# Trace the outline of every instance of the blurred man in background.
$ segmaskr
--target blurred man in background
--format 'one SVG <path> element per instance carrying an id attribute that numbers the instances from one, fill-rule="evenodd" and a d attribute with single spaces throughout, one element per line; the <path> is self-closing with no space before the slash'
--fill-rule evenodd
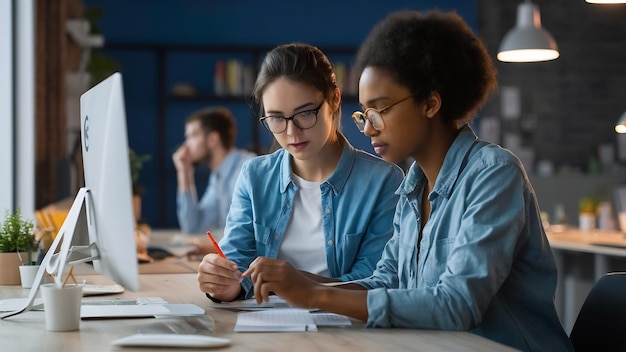
<path id="1" fill-rule="evenodd" d="M 181 232 L 194 234 L 204 233 L 209 230 L 217 232 L 222 231 L 231 202 L 232 192 L 243 162 L 255 156 L 253 153 L 235 148 L 236 130 L 236 121 L 228 109 L 221 107 L 204 109 L 191 114 L 187 119 L 185 125 L 185 141 L 175 152 L 172 157 L 177 171 L 177 214 Z M 194 169 L 201 165 L 206 165 L 210 168 L 211 172 L 207 188 L 199 200 L 194 177 Z"/>

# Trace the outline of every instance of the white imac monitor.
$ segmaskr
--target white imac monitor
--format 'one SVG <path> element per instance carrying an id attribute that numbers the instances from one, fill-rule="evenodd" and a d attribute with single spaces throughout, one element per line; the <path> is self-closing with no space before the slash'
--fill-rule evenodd
<path id="1" fill-rule="evenodd" d="M 83 94 L 80 101 L 82 152 L 86 185 L 79 190 L 64 222 L 43 259 L 28 298 L 20 309 L 0 315 L 1 320 L 31 309 L 45 271 L 53 276 L 58 287 L 66 275 L 68 264 L 92 261 L 96 270 L 127 289 L 133 291 L 139 291 L 138 266 L 134 228 L 134 216 L 132 204 L 131 181 L 123 89 L 121 74 L 115 73 Z"/>
<path id="2" fill-rule="evenodd" d="M 80 100 L 81 137 L 83 165 L 88 202 L 91 206 L 86 207 L 90 243 L 96 245 L 98 258 L 92 261 L 96 270 L 117 283 L 132 291 L 139 291 L 137 253 L 135 239 L 135 223 L 132 200 L 130 164 L 122 78 L 121 73 L 115 73 L 83 94 Z"/>

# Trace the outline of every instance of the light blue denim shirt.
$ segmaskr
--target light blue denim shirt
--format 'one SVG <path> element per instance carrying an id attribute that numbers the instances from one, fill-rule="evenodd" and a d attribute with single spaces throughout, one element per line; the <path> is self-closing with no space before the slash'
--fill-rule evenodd
<path id="1" fill-rule="evenodd" d="M 218 169 L 211 173 L 206 190 L 199 202 L 195 191 L 177 192 L 177 214 L 180 228 L 183 233 L 204 234 L 207 230 L 220 231 L 223 229 L 230 206 L 234 186 L 244 161 L 251 159 L 256 155 L 248 151 L 235 149 L 228 154 Z"/>
<path id="2" fill-rule="evenodd" d="M 326 257 L 319 260 L 326 260 L 331 276 L 344 281 L 353 280 L 371 275 L 386 243 L 393 233 L 393 216 L 398 197 L 394 192 L 403 180 L 403 172 L 399 167 L 353 147 L 344 139 L 343 151 L 335 171 L 321 186 L 322 211 L 323 215 L 322 224 L 326 246 Z M 245 163 L 237 182 L 223 237 L 220 246 L 227 258 L 237 263 L 243 273 L 257 256 L 276 258 L 290 217 L 297 188 L 292 180 L 291 155 L 282 148 L 271 154 L 257 157 Z M 247 299 L 253 296 L 252 284 L 249 278 L 241 282 Z"/>
<path id="3" fill-rule="evenodd" d="M 479 140 L 470 128 L 465 126 L 448 151 L 432 192 L 428 196 L 431 206 L 431 213 L 418 247 L 418 235 L 421 224 L 421 201 L 426 179 L 418 165 L 414 163 L 398 191 L 400 198 L 394 219 L 394 235 L 388 243 L 373 275 L 358 282 L 367 288 L 368 327 L 400 327 L 449 330 L 466 330 L 521 350 L 546 351 L 562 351 L 573 350 L 569 339 L 562 328 L 555 310 L 554 297 L 557 280 L 557 273 L 552 253 L 543 228 L 534 191 L 520 162 L 514 155 L 496 145 Z"/>

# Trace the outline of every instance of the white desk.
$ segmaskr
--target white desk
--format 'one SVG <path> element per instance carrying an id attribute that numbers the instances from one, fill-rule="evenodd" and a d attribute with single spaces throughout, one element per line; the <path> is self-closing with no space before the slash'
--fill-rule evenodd
<path id="1" fill-rule="evenodd" d="M 139 297 L 159 296 L 172 303 L 192 303 L 206 308 L 206 312 L 216 321 L 214 335 L 232 340 L 232 345 L 214 350 L 243 351 L 404 351 L 514 351 L 510 348 L 467 332 L 434 331 L 409 329 L 366 329 L 360 321 L 354 321 L 352 327 L 342 328 L 320 328 L 318 332 L 260 333 L 235 333 L 233 329 L 237 313 L 208 307 L 207 298 L 197 289 L 196 274 L 140 275 L 141 292 L 128 292 L 110 297 Z M 142 325 L 149 324 L 151 319 L 87 320 L 81 321 L 80 330 L 75 332 L 50 332 L 45 329 L 44 313 L 39 310 L 22 314 L 7 320 L 0 320 L 0 332 L 1 350 L 12 351 L 94 351 L 125 350 L 109 345 L 112 340 L 132 334 Z M 0 299 L 26 296 L 29 291 L 19 286 L 0 286 Z M 106 282 L 106 278 L 99 275 L 86 275 L 78 277 L 93 282 Z M 155 349 L 132 348 L 139 351 Z"/>
<path id="2" fill-rule="evenodd" d="M 582 232 L 576 229 L 570 229 L 564 232 L 548 233 L 548 239 L 554 254 L 559 276 L 556 295 L 557 309 L 565 330 L 569 333 L 584 301 L 594 283 L 606 273 L 614 271 L 626 271 L 626 261 L 620 258 L 626 258 L 626 238 L 621 232 L 610 232 L 600 231 Z"/>

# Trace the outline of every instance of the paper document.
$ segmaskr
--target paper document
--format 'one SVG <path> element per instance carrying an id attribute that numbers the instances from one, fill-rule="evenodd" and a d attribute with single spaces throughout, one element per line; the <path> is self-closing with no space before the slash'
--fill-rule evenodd
<path id="1" fill-rule="evenodd" d="M 285 332 L 290 331 L 317 331 L 317 327 L 309 311 L 301 309 L 278 309 L 276 310 L 265 310 L 253 312 L 239 313 L 237 319 L 234 331 L 239 332 L 264 332 L 281 331 Z"/>
<path id="2" fill-rule="evenodd" d="M 272 295 L 274 296 L 269 296 L 269 301 L 260 303 L 262 304 L 257 304 L 255 298 L 244 300 L 230 302 L 216 303 L 211 303 L 210 306 L 214 308 L 230 309 L 245 310 L 255 311 L 256 310 L 263 310 L 273 308 L 293 308 L 285 301 L 278 296 Z"/>
<path id="3" fill-rule="evenodd" d="M 237 332 L 283 332 L 306 331 L 317 331 L 317 326 L 346 326 L 351 325 L 351 321 L 345 316 L 331 313 L 323 313 L 313 314 L 305 309 L 291 309 L 274 309 L 251 312 L 239 313 L 234 330 Z"/>

